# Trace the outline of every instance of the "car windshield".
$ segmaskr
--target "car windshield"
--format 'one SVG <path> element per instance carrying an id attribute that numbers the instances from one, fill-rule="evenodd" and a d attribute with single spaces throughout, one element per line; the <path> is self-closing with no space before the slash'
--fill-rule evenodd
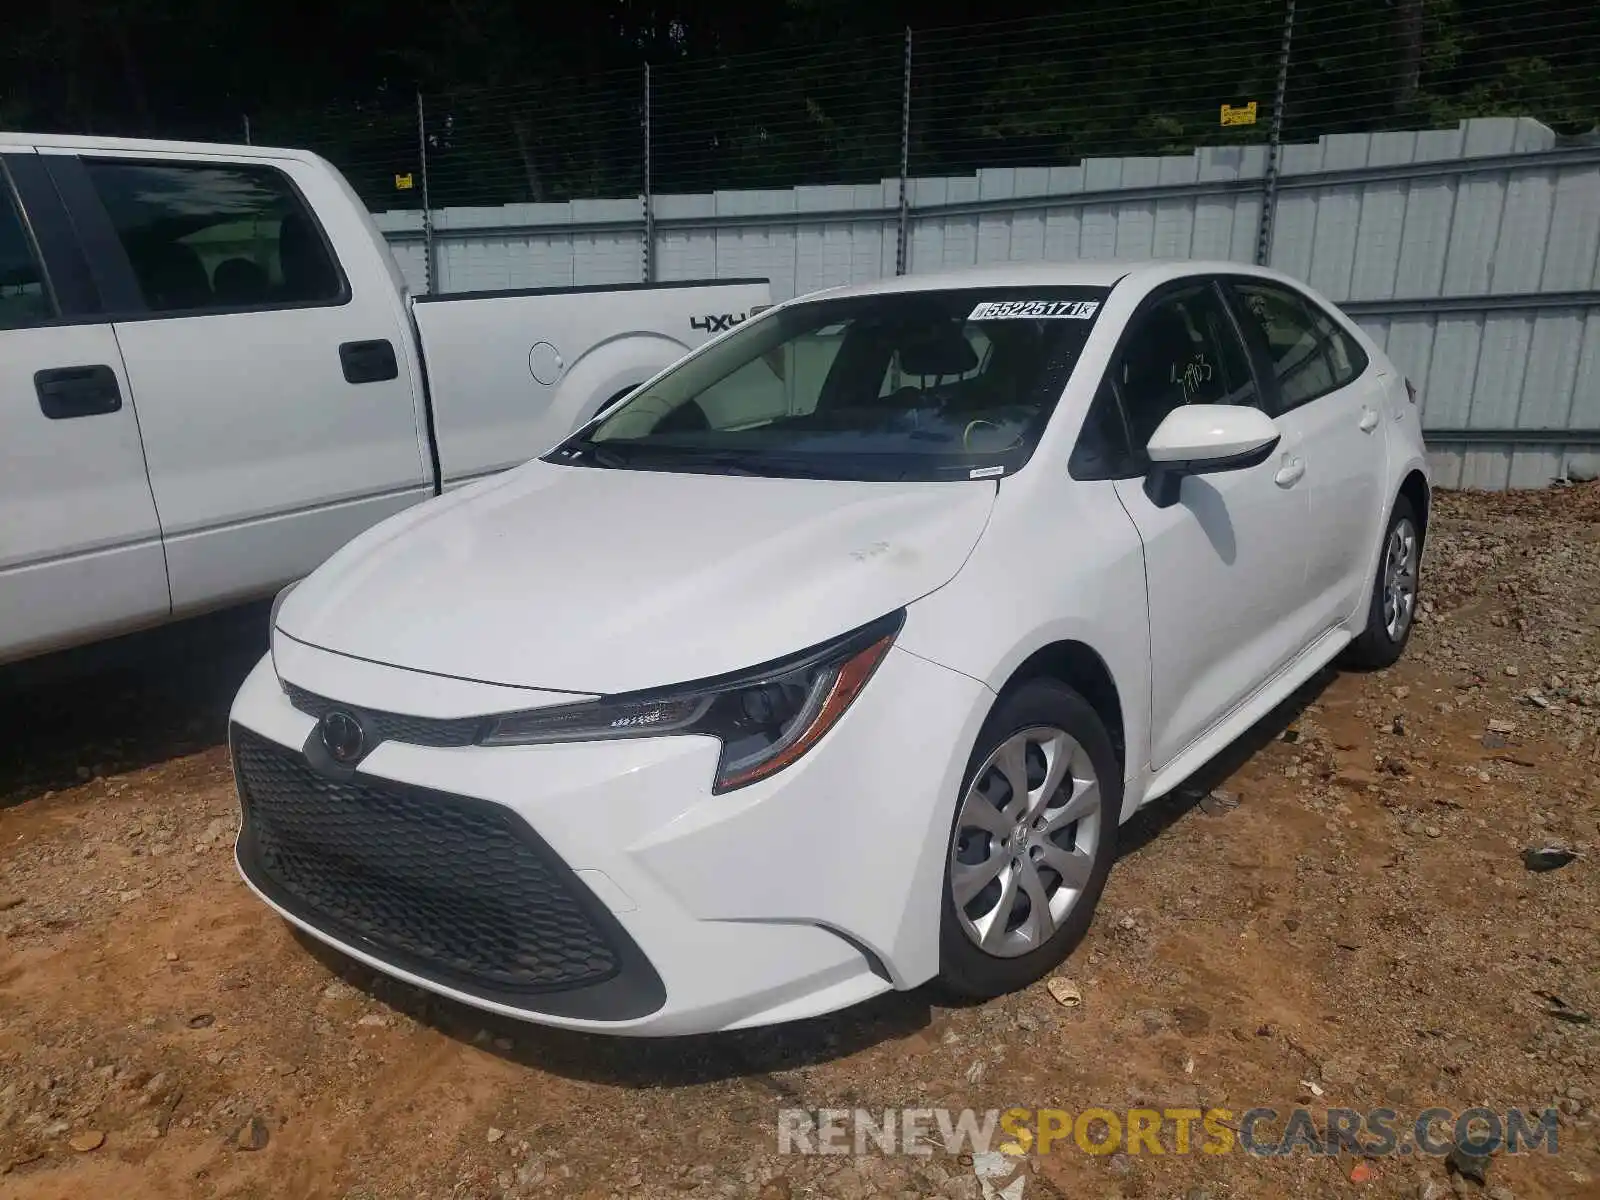
<path id="1" fill-rule="evenodd" d="M 548 462 L 601 467 L 848 479 L 968 479 L 1002 475 L 1026 463 L 1075 365 L 1107 293 L 1091 288 L 977 288 L 921 291 L 823 299 L 784 306 L 755 319 L 630 396 L 547 456 Z"/>

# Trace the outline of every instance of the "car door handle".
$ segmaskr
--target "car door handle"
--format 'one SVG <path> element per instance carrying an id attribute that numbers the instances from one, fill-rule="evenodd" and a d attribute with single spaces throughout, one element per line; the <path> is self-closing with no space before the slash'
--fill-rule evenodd
<path id="1" fill-rule="evenodd" d="M 393 344 L 384 339 L 342 343 L 338 349 L 344 377 L 348 383 L 357 384 L 392 380 L 398 377 L 398 366 Z"/>
<path id="2" fill-rule="evenodd" d="M 1363 432 L 1370 433 L 1376 429 L 1380 421 L 1380 417 L 1376 410 L 1365 406 L 1358 426 Z"/>
<path id="3" fill-rule="evenodd" d="M 44 416 L 52 420 L 69 419 L 114 413 L 122 407 L 122 401 L 117 376 L 111 367 L 105 364 L 41 370 L 35 373 L 34 379 L 39 405 Z"/>
<path id="4" fill-rule="evenodd" d="M 1275 475 L 1275 482 L 1281 487 L 1288 488 L 1294 486 L 1303 476 L 1305 472 L 1305 464 L 1303 458 L 1295 457 L 1285 462 Z"/>

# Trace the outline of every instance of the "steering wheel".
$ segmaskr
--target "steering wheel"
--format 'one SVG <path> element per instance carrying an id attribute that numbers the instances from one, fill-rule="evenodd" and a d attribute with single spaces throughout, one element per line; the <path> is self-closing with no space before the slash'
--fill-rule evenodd
<path id="1" fill-rule="evenodd" d="M 971 438 L 975 430 L 982 426 L 993 430 L 997 433 L 1003 433 L 1002 428 L 995 422 L 980 418 L 968 423 L 962 434 L 963 450 L 972 451 Z M 1010 449 L 1021 441 L 1020 434 L 1012 439 L 1006 446 L 1000 447 L 988 452 L 998 452 Z"/>

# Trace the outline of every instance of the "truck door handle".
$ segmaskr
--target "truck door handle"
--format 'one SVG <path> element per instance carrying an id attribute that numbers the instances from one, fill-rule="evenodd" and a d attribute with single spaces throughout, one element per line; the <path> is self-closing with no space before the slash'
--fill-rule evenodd
<path id="1" fill-rule="evenodd" d="M 1275 482 L 1281 487 L 1287 488 L 1295 485 L 1303 476 L 1305 472 L 1305 464 L 1303 458 L 1295 457 L 1287 460 L 1278 471 L 1275 476 Z"/>
<path id="2" fill-rule="evenodd" d="M 1364 407 L 1359 423 L 1359 427 L 1363 432 L 1370 433 L 1377 428 L 1380 420 L 1379 415 L 1376 410 L 1370 407 Z"/>
<path id="3" fill-rule="evenodd" d="M 34 380 L 40 408 L 45 417 L 52 420 L 69 419 L 114 413 L 123 406 L 116 373 L 106 364 L 41 370 L 35 373 Z"/>
<path id="4" fill-rule="evenodd" d="M 393 345 L 386 339 L 347 342 L 340 345 L 339 354 L 344 377 L 349 384 L 358 384 L 391 380 L 398 378 L 398 365 Z"/>

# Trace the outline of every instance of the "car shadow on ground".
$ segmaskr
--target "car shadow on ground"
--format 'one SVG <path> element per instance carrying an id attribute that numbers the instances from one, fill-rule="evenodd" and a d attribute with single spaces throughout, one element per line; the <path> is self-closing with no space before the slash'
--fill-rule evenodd
<path id="1" fill-rule="evenodd" d="M 1316 673 L 1236 740 L 1200 768 L 1178 788 L 1140 810 L 1119 831 L 1118 857 L 1122 858 L 1141 851 L 1187 814 L 1198 807 L 1246 763 L 1269 744 L 1295 736 L 1292 732 L 1308 707 L 1313 705 L 1340 672 L 1330 665 Z"/>
<path id="2" fill-rule="evenodd" d="M 634 1038 L 551 1029 L 493 1015 L 419 990 L 372 971 L 299 931 L 294 933 L 301 945 L 336 975 L 376 999 L 451 1038 L 520 1065 L 572 1079 L 641 1089 L 704 1085 L 741 1078 L 771 1092 L 780 1102 L 797 1107 L 811 1106 L 795 1080 L 784 1078 L 787 1072 L 849 1056 L 882 1043 L 906 1038 L 932 1025 L 942 1010 L 979 1004 L 951 996 L 932 986 L 885 994 L 840 1012 L 784 1025 L 725 1033 L 664 1038 Z M 1338 673 L 1330 668 L 1316 675 L 1169 796 L 1148 806 L 1123 828 L 1119 857 L 1147 847 L 1265 746 L 1284 737 Z"/>
<path id="3" fill-rule="evenodd" d="M 85 782 L 97 775 L 119 773 L 157 764 L 224 743 L 231 701 L 248 672 L 266 650 L 269 602 L 250 604 L 74 650 L 0 667 L 0 727 L 8 732 L 0 742 L 0 810 Z"/>

